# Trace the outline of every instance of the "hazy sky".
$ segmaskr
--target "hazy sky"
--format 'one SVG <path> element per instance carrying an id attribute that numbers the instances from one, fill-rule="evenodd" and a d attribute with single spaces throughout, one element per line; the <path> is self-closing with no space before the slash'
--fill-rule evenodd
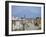
<path id="1" fill-rule="evenodd" d="M 14 16 L 23 17 L 24 15 L 29 18 L 29 17 L 33 18 L 41 16 L 41 7 L 37 7 L 31 6 L 14 6 L 13 4 L 12 9 L 12 16 Z"/>

